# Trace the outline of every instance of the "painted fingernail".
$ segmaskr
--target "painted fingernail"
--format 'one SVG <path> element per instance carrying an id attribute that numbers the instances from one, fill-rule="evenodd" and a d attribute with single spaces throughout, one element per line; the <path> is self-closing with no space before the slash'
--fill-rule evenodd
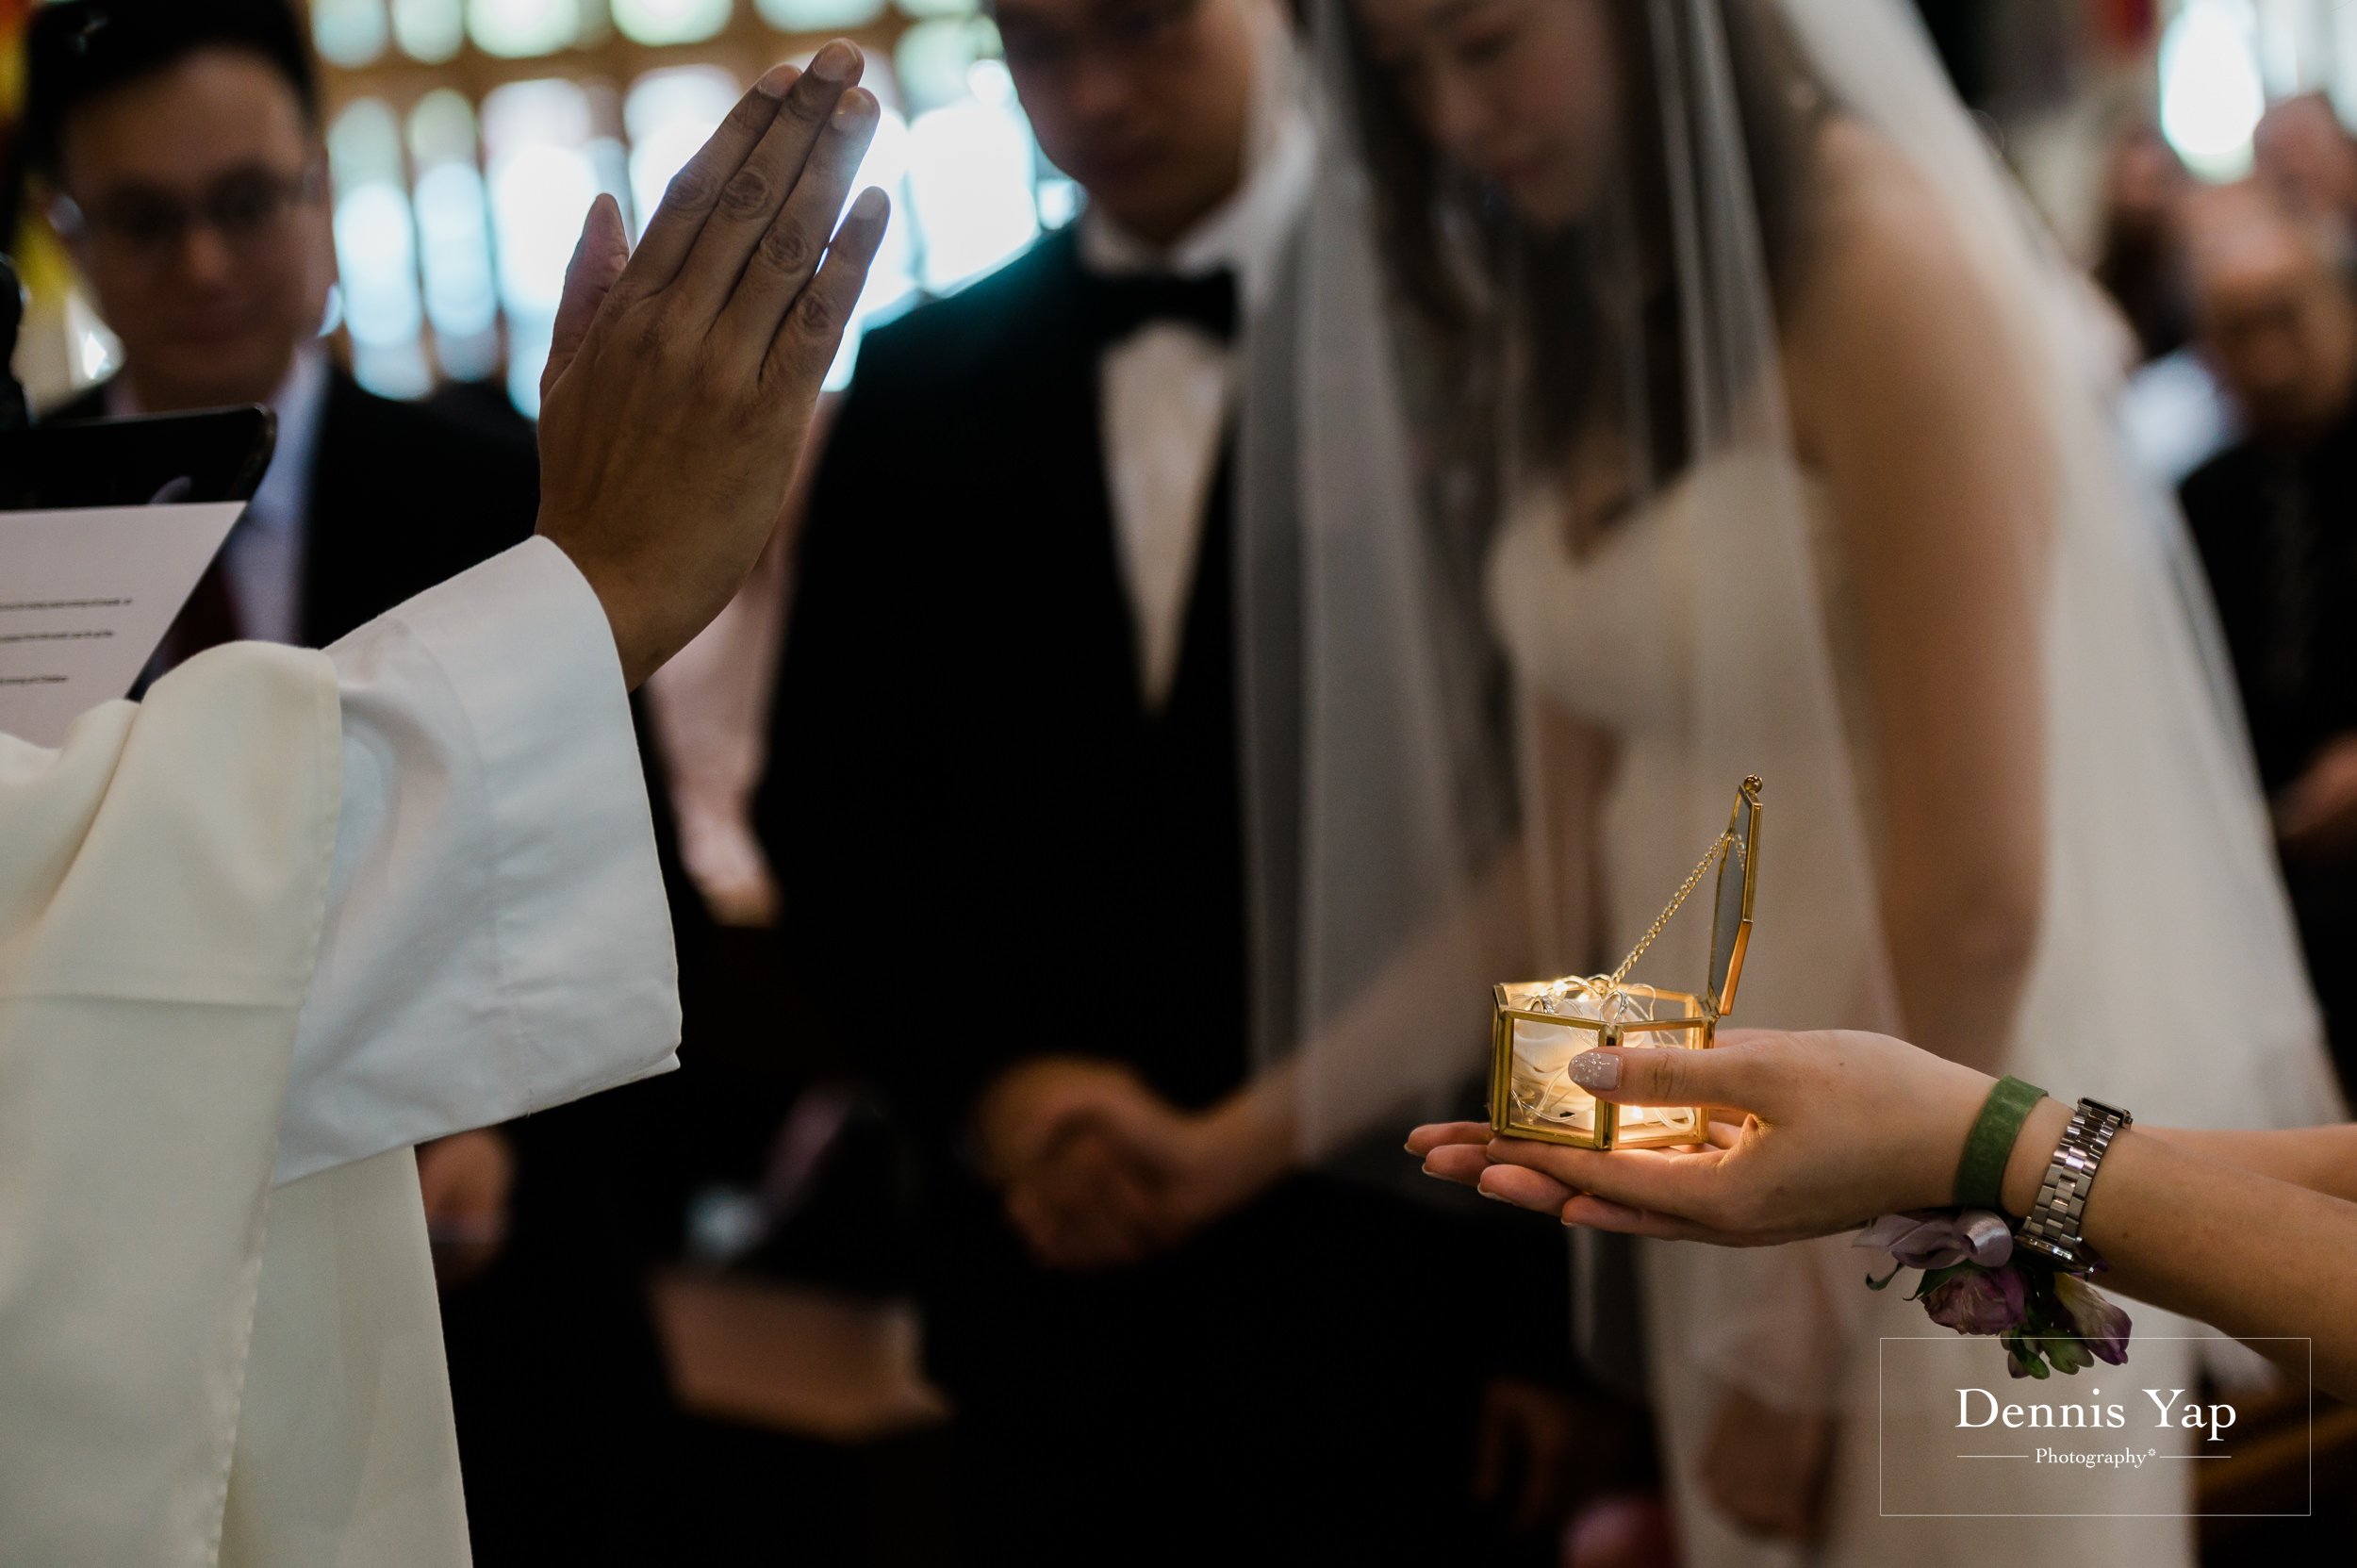
<path id="1" fill-rule="evenodd" d="M 801 74 L 800 70 L 790 63 L 783 63 L 773 67 L 754 83 L 754 91 L 773 100 L 783 100 Z"/>
<path id="2" fill-rule="evenodd" d="M 1569 1065 L 1568 1074 L 1576 1084 L 1591 1091 L 1608 1091 L 1616 1088 L 1621 1079 L 1622 1064 L 1618 1056 L 1607 1050 L 1592 1049 L 1574 1056 Z"/>
<path id="3" fill-rule="evenodd" d="M 816 56 L 809 68 L 812 74 L 827 84 L 839 87 L 851 81 L 857 74 L 862 59 L 855 47 L 845 41 L 837 40 L 827 44 Z"/>

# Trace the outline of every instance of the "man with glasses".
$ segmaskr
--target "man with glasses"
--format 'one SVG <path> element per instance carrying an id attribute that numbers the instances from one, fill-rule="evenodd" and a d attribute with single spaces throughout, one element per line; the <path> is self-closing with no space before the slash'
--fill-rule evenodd
<path id="1" fill-rule="evenodd" d="M 869 334 L 814 481 L 780 678 L 760 834 L 780 878 L 791 961 L 855 1060 L 895 1091 L 925 1163 L 931 1225 L 921 1261 L 929 1368 L 956 1404 L 976 1561 L 1043 1563 L 1386 1560 L 1481 1549 L 1468 1501 L 1482 1335 L 1443 1331 L 1448 1309 L 1401 1287 L 1403 1257 L 1433 1258 L 1434 1214 L 1375 1190 L 1214 1156 L 1198 1166 L 1217 1194 L 1187 1192 L 1084 1103 L 1198 1129 L 1244 1124 L 1256 979 L 1248 953 L 1239 584 L 1274 588 L 1259 561 L 1241 572 L 1231 498 L 1244 431 L 1243 368 L 1279 314 L 1316 157 L 1286 13 L 1277 0 L 995 0 L 1005 60 L 1046 157 L 1087 190 L 1086 213 L 995 274 Z"/>
<path id="2" fill-rule="evenodd" d="M 326 157 L 320 130 L 318 80 L 300 21 L 283 0 L 77 0 L 41 8 L 29 31 L 25 149 L 34 192 L 67 242 L 103 319 L 124 345 L 120 374 L 48 417 L 60 420 L 266 403 L 279 415 L 278 454 L 255 501 L 163 647 L 165 665 L 235 636 L 321 646 L 411 595 L 527 536 L 536 506 L 536 474 L 522 420 L 502 439 L 421 408 L 369 395 L 329 360 L 321 335 L 336 276 Z"/>
<path id="3" fill-rule="evenodd" d="M 165 639 L 149 678 L 216 644 L 243 638 L 322 648 L 393 607 L 532 536 L 539 475 L 528 422 L 372 396 L 330 357 L 321 331 L 337 272 L 317 73 L 300 16 L 281 0 L 69 0 L 37 9 L 28 32 L 25 153 L 32 186 L 124 351 L 119 374 L 48 416 L 53 421 L 262 403 L 278 415 L 277 452 L 258 493 Z M 663 1449 L 669 1401 L 627 1245 L 615 1234 L 618 1130 L 634 1113 L 593 1101 L 421 1147 L 419 1164 L 433 1222 L 462 1453 L 475 1492 L 475 1551 L 483 1563 L 632 1555 L 646 1476 Z"/>

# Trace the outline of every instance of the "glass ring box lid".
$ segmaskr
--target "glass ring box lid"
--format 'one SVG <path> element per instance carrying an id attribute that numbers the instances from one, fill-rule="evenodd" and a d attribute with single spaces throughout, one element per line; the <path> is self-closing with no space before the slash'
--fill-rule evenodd
<path id="1" fill-rule="evenodd" d="M 1761 780 L 1745 778 L 1725 831 L 1614 974 L 1495 986 L 1490 1111 L 1494 1134 L 1598 1149 L 1664 1146 L 1702 1141 L 1706 1113 L 1701 1107 L 1620 1107 L 1595 1099 L 1568 1076 L 1573 1057 L 1598 1047 L 1708 1048 L 1718 1021 L 1732 1010 L 1751 930 L 1756 885 Z M 1628 973 L 1716 865 L 1717 874 L 1707 974 L 1701 993 L 1668 990 L 1631 981 Z"/>

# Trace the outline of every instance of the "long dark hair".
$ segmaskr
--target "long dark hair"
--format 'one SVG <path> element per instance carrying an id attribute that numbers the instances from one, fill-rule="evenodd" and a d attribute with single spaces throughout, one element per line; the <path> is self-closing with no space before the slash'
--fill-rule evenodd
<path id="1" fill-rule="evenodd" d="M 1600 220 L 1544 234 L 1519 219 L 1501 197 L 1450 166 L 1419 129 L 1392 75 L 1376 61 L 1345 3 L 1343 15 L 1362 152 L 1373 176 L 1381 252 L 1434 367 L 1436 417 L 1458 433 L 1433 432 L 1459 462 L 1497 457 L 1499 425 L 1511 421 L 1522 456 L 1532 464 L 1558 463 L 1592 422 L 1612 416 L 1609 368 L 1640 355 L 1643 405 L 1618 410 L 1642 429 L 1655 475 L 1680 472 L 1695 456 L 1681 328 L 1688 302 L 1672 253 L 1672 128 L 1655 73 L 1657 58 L 1692 48 L 1682 8 L 1659 8 L 1636 0 L 1592 0 L 1605 8 L 1625 96 L 1624 212 L 1634 218 L 1633 305 L 1606 306 Z M 1769 0 L 1708 0 L 1722 26 L 1770 287 L 1780 303 L 1795 293 L 1807 254 L 1809 170 L 1818 130 L 1833 107 Z M 1494 384 L 1498 331 L 1524 335 L 1522 383 L 1511 388 Z M 1704 143 L 1703 105 L 1684 106 L 1683 141 Z"/>

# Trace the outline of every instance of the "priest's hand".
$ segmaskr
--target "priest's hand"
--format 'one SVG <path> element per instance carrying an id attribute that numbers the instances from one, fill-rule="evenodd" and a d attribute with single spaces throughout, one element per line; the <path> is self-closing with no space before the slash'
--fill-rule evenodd
<path id="1" fill-rule="evenodd" d="M 446 1289 L 473 1279 L 498 1259 L 506 1240 L 515 1171 L 515 1151 L 506 1135 L 496 1129 L 481 1129 L 446 1137 L 420 1147 L 416 1156 L 437 1285 Z"/>
<path id="2" fill-rule="evenodd" d="M 595 203 L 567 277 L 542 387 L 540 533 L 565 550 L 598 594 L 612 624 L 626 681 L 635 687 L 697 635 L 733 597 L 778 525 L 821 388 L 883 232 L 889 207 L 881 190 L 863 190 L 837 228 L 837 219 L 878 121 L 876 98 L 854 85 L 865 63 L 857 48 L 840 40 L 824 47 L 804 73 L 783 65 L 763 77 L 673 180 L 634 255 L 612 199 Z"/>

